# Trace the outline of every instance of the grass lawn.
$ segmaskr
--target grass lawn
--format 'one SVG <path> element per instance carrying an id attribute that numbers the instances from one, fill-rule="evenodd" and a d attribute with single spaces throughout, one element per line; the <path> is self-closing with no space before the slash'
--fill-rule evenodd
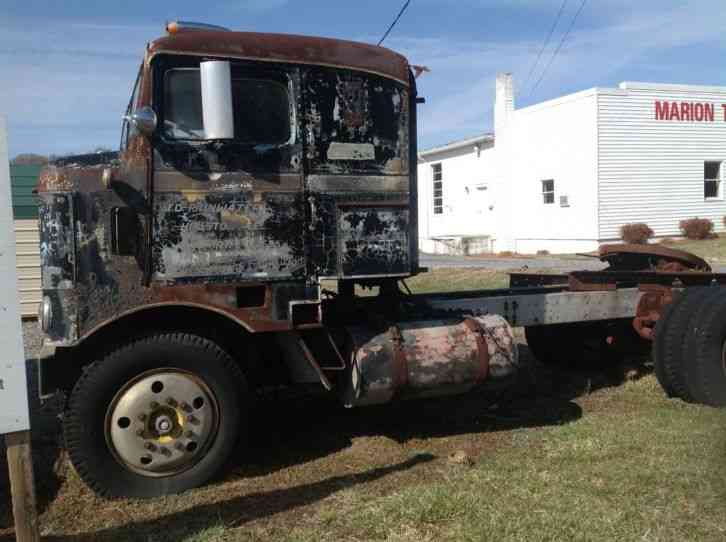
<path id="1" fill-rule="evenodd" d="M 352 494 L 333 508 L 322 509 L 279 539 L 292 541 L 349 540 L 454 541 L 485 540 L 508 541 L 539 540 L 643 540 L 647 541 L 726 540 L 726 449 L 724 441 L 726 414 L 664 398 L 652 376 L 627 384 L 607 398 L 608 407 L 561 426 L 539 431 L 525 430 L 511 432 L 509 445 L 493 453 L 481 456 L 474 466 L 443 470 L 429 480 L 372 500 Z"/>
<path id="2" fill-rule="evenodd" d="M 412 293 L 446 292 L 468 290 L 506 288 L 509 284 L 509 275 L 502 271 L 478 268 L 434 268 L 426 272 L 405 280 Z M 356 295 L 376 295 L 378 291 L 356 287 Z M 336 281 L 323 281 L 323 289 L 336 291 Z"/>
<path id="3" fill-rule="evenodd" d="M 184 494 L 146 501 L 99 499 L 84 486 L 53 442 L 41 439 L 34 448 L 43 537 L 50 541 L 142 540 L 147 542 L 298 541 L 397 541 L 401 542 L 570 540 L 705 541 L 726 540 L 726 412 L 666 398 L 646 364 L 630 364 L 597 370 L 565 370 L 546 367 L 533 361 L 525 345 L 520 351 L 527 367 L 512 390 L 489 388 L 464 396 L 348 410 L 318 399 L 294 399 L 260 402 L 254 411 L 249 449 L 235 459 L 220 481 Z M 473 269 L 438 269 L 408 281 L 412 290 L 418 292 L 506 286 L 506 273 Z M 12 540 L 11 513 L 7 499 L 0 499 L 0 540 Z"/>
<path id="4" fill-rule="evenodd" d="M 688 240 L 676 241 L 663 245 L 672 248 L 690 252 L 708 261 L 726 262 L 726 235 L 718 238 L 703 240 Z"/>
<path id="5" fill-rule="evenodd" d="M 482 289 L 504 288 L 509 285 L 509 276 L 505 272 L 486 269 L 470 268 L 435 268 L 410 279 L 406 279 L 406 283 L 413 293 L 420 293 L 467 290 Z"/>

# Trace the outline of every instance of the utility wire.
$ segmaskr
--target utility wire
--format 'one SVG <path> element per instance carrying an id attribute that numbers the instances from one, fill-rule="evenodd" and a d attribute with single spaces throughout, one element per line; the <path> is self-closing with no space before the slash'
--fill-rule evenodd
<path id="1" fill-rule="evenodd" d="M 398 14 L 384 34 L 377 44 L 379 46 L 381 45 L 395 26 L 409 5 L 411 0 L 406 0 Z"/>
<path id="2" fill-rule="evenodd" d="M 568 0 L 563 0 L 555 19 L 536 57 L 536 58 L 531 67 L 525 81 L 520 88 L 520 93 L 527 86 L 537 66 L 544 51 L 548 45 L 561 17 L 564 10 L 567 4 Z"/>
<path id="3" fill-rule="evenodd" d="M 575 23 L 583 9 L 587 1 L 588 0 L 582 0 L 577 12 L 575 14 L 567 30 L 563 35 L 557 47 L 550 58 L 548 63 L 537 81 L 530 91 L 529 96 L 531 96 L 539 85 L 561 49 L 565 41 L 573 28 Z"/>

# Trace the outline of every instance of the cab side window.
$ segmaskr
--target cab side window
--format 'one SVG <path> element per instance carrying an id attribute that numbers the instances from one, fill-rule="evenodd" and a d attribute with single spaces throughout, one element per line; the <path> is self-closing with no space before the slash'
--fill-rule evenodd
<path id="1" fill-rule="evenodd" d="M 129 119 L 132 113 L 138 106 L 138 102 L 141 84 L 141 77 L 143 69 L 143 63 L 139 69 L 132 94 L 125 113 L 122 126 L 122 131 L 120 145 L 120 150 L 123 151 L 127 148 L 129 140 L 137 134 L 136 129 Z"/>

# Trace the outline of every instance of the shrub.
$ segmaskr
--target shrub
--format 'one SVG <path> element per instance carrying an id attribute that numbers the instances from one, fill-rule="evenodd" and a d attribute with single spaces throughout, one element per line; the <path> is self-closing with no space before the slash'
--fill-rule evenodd
<path id="1" fill-rule="evenodd" d="M 497 254 L 501 257 L 511 257 L 515 255 L 515 253 L 511 251 L 501 251 Z"/>
<path id="2" fill-rule="evenodd" d="M 660 244 L 673 244 L 676 242 L 675 239 L 674 239 L 670 237 L 663 237 L 665 238 L 661 238 L 658 242 Z"/>
<path id="3" fill-rule="evenodd" d="M 621 238 L 627 243 L 646 244 L 648 241 L 654 234 L 653 230 L 645 223 L 632 223 L 621 226 L 620 230 Z"/>
<path id="4" fill-rule="evenodd" d="M 542 250 L 538 250 L 536 254 L 536 255 L 541 256 L 545 256 L 550 255 L 550 252 L 548 250 L 544 249 Z"/>
<path id="5" fill-rule="evenodd" d="M 706 239 L 712 237 L 714 225 L 712 221 L 708 219 L 694 218 L 680 221 L 679 226 L 683 234 L 686 238 L 695 240 L 698 239 Z"/>

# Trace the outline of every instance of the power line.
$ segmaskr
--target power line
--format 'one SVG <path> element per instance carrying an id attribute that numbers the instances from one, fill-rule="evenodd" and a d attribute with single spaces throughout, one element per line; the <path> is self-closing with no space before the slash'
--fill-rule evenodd
<path id="1" fill-rule="evenodd" d="M 392 30 L 399 20 L 409 5 L 411 0 L 406 0 L 398 14 L 377 44 L 379 46 L 380 46 Z"/>
<path id="2" fill-rule="evenodd" d="M 555 19 L 539 51 L 535 60 L 530 69 L 525 81 L 520 88 L 520 92 L 526 87 L 534 72 L 544 51 L 548 45 L 555 30 L 558 24 L 562 14 L 567 4 L 568 0 L 563 0 Z"/>
<path id="3" fill-rule="evenodd" d="M 531 96 L 539 85 L 558 54 L 574 26 L 574 25 L 585 5 L 588 0 L 582 0 L 577 12 L 575 14 L 567 30 L 563 35 L 557 47 L 553 53 L 548 63 L 537 81 L 533 87 L 529 94 Z"/>

